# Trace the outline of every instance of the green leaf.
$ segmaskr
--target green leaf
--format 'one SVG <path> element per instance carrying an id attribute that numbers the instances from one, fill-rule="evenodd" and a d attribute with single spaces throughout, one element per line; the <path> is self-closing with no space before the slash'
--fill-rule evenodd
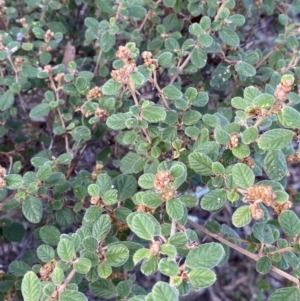
<path id="1" fill-rule="evenodd" d="M 54 246 L 58 244 L 61 233 L 60 232 L 57 228 L 51 225 L 47 225 L 45 226 L 44 226 L 40 229 L 39 234 L 41 238 L 44 243 L 49 245 Z"/>
<path id="2" fill-rule="evenodd" d="M 234 31 L 229 29 L 224 28 L 218 31 L 220 37 L 222 41 L 223 42 L 229 46 L 236 47 L 240 44 L 240 40 L 238 36 Z"/>
<path id="3" fill-rule="evenodd" d="M 206 176 L 213 174 L 212 170 L 212 166 L 213 162 L 211 159 L 211 158 L 204 154 L 199 152 L 194 152 L 190 154 L 188 158 L 189 160 L 190 167 L 194 170 L 201 175 Z"/>
<path id="4" fill-rule="evenodd" d="M 42 204 L 40 200 L 35 197 L 31 195 L 30 195 L 26 197 L 22 204 L 22 212 L 27 220 L 32 223 L 36 223 L 35 224 L 40 222 L 42 218 L 43 212 Z"/>
<path id="5" fill-rule="evenodd" d="M 9 189 L 14 190 L 19 188 L 23 185 L 22 184 L 23 181 L 21 176 L 16 174 L 8 174 L 4 179 L 6 182 L 6 187 Z"/>
<path id="6" fill-rule="evenodd" d="M 225 252 L 221 244 L 217 243 L 205 243 L 193 249 L 191 249 L 186 259 L 186 266 L 187 266 L 194 269 L 199 267 L 212 268 L 219 264 L 223 258 L 225 254 Z"/>
<path id="7" fill-rule="evenodd" d="M 57 163 L 60 164 L 68 164 L 72 161 L 73 157 L 72 153 L 64 153 L 66 154 L 61 154 L 57 159 Z"/>
<path id="8" fill-rule="evenodd" d="M 198 68 L 202 68 L 206 65 L 207 59 L 207 55 L 205 51 L 199 48 L 194 48 L 192 52 L 191 59 L 192 64 Z"/>
<path id="9" fill-rule="evenodd" d="M 14 103 L 14 93 L 12 91 L 8 90 L 7 89 L 0 97 L 0 111 L 4 111 L 10 108 Z"/>
<path id="10" fill-rule="evenodd" d="M 101 36 L 100 41 L 100 46 L 103 51 L 105 53 L 111 50 L 115 44 L 116 43 L 116 39 L 114 34 L 110 34 L 112 33 L 109 31 L 107 31 Z"/>
<path id="11" fill-rule="evenodd" d="M 270 297 L 269 296 L 268 301 L 295 301 L 300 299 L 300 290 L 296 287 L 287 287 L 285 288 L 278 289 L 273 293 L 272 293 Z"/>
<path id="12" fill-rule="evenodd" d="M 231 99 L 231 104 L 234 108 L 242 110 L 245 110 L 248 106 L 248 104 L 246 100 L 241 97 L 235 97 Z"/>
<path id="13" fill-rule="evenodd" d="M 80 301 L 88 301 L 87 297 L 82 293 L 74 290 L 68 290 L 68 289 L 59 294 L 59 301 L 75 301 L 73 300 Z"/>
<path id="14" fill-rule="evenodd" d="M 173 56 L 174 55 L 170 52 L 165 52 L 161 54 L 160 54 L 157 59 L 158 60 L 158 64 L 162 66 L 163 67 L 167 66 L 171 63 Z"/>
<path id="15" fill-rule="evenodd" d="M 166 114 L 165 110 L 161 107 L 157 105 L 149 105 L 143 109 L 141 115 L 143 119 L 149 122 L 156 123 L 162 121 L 166 118 Z"/>
<path id="16" fill-rule="evenodd" d="M 54 249 L 51 247 L 47 245 L 43 244 L 44 245 L 40 245 L 37 249 L 37 255 L 39 259 L 43 262 L 49 262 L 54 259 L 55 255 Z"/>
<path id="17" fill-rule="evenodd" d="M 164 88 L 163 87 L 163 92 L 166 97 L 170 99 L 174 100 L 178 99 L 182 97 L 182 92 L 173 85 L 171 85 L 173 84 L 169 85 Z"/>
<path id="18" fill-rule="evenodd" d="M 235 15 L 231 15 L 229 18 L 229 22 L 230 20 L 234 25 L 238 26 L 242 26 L 245 22 L 245 17 L 243 15 L 239 14 L 233 14 Z"/>
<path id="19" fill-rule="evenodd" d="M 72 260 L 75 254 L 75 251 L 73 242 L 71 240 L 64 238 L 60 240 L 58 244 L 57 251 L 58 254 L 61 259 L 68 262 Z"/>
<path id="20" fill-rule="evenodd" d="M 24 299 L 24 301 L 38 301 L 40 297 L 41 293 L 41 284 L 38 277 L 37 277 L 35 273 L 30 271 L 26 273 L 22 281 L 21 287 L 22 295 Z"/>
<path id="21" fill-rule="evenodd" d="M 103 240 L 106 236 L 110 230 L 111 226 L 111 220 L 109 216 L 107 215 L 101 215 L 94 224 L 92 229 L 92 233 L 95 238 L 99 241 Z"/>
<path id="22" fill-rule="evenodd" d="M 151 208 L 156 208 L 160 206 L 163 202 L 161 198 L 160 194 L 153 192 L 149 192 L 151 193 L 144 193 L 142 199 L 143 204 L 148 207 Z"/>
<path id="23" fill-rule="evenodd" d="M 289 106 L 286 106 L 277 114 L 278 120 L 284 127 L 291 128 L 299 128 L 300 126 L 300 113 L 296 110 L 293 108 Z"/>
<path id="24" fill-rule="evenodd" d="M 27 272 L 31 270 L 30 266 L 24 262 L 20 261 L 13 261 L 9 266 L 8 270 L 9 270 L 10 273 L 17 277 L 23 277 Z"/>
<path id="25" fill-rule="evenodd" d="M 242 142 L 245 144 L 249 144 L 255 141 L 258 135 L 258 129 L 255 127 L 250 127 L 244 131 L 242 135 Z"/>
<path id="26" fill-rule="evenodd" d="M 286 210 L 288 211 L 284 211 L 279 217 L 278 219 L 280 226 L 281 224 L 282 229 L 287 235 L 291 237 L 295 237 L 299 235 L 300 231 L 300 220 L 296 214 L 292 211 L 290 210 Z"/>
<path id="27" fill-rule="evenodd" d="M 275 100 L 274 96 L 271 95 L 266 93 L 262 93 L 264 94 L 259 95 L 254 98 L 253 103 L 254 106 L 262 109 L 266 109 L 271 107 L 274 104 Z M 300 114 L 299 115 L 300 117 Z"/>
<path id="28" fill-rule="evenodd" d="M 84 274 L 88 273 L 91 268 L 91 261 L 89 259 L 85 258 L 80 258 L 76 260 L 73 266 L 76 271 L 77 272 L 83 274 Z"/>
<path id="29" fill-rule="evenodd" d="M 148 240 L 154 239 L 153 238 L 155 233 L 155 229 L 154 225 L 150 219 L 150 218 L 145 215 L 141 214 L 137 214 L 133 217 L 132 221 L 132 225 L 131 230 L 138 236 L 143 239 Z"/>
<path id="30" fill-rule="evenodd" d="M 51 279 L 54 285 L 58 285 L 62 284 L 63 280 L 65 279 L 64 272 L 61 268 L 57 267 L 56 266 L 52 272 L 51 277 Z"/>
<path id="31" fill-rule="evenodd" d="M 261 136 L 258 141 L 258 145 L 261 149 L 265 150 L 276 149 L 281 149 L 288 145 L 291 141 L 293 136 L 293 132 L 291 130 L 281 129 L 273 129 L 269 130 L 263 134 Z"/>
<path id="32" fill-rule="evenodd" d="M 109 80 L 105 82 L 101 89 L 104 95 L 118 95 L 122 86 L 123 85 L 117 82 L 113 79 L 109 79 Z M 114 116 L 113 114 L 112 116 Z"/>
<path id="33" fill-rule="evenodd" d="M 113 179 L 112 183 L 114 187 L 118 192 L 118 200 L 122 201 L 133 196 L 137 189 L 137 183 L 136 178 L 130 175 L 125 175 L 121 174 Z"/>
<path id="34" fill-rule="evenodd" d="M 250 223 L 252 219 L 252 216 L 250 212 L 250 207 L 245 205 L 246 206 L 242 206 L 237 209 L 232 216 L 232 222 L 235 227 L 242 227 Z"/>
<path id="35" fill-rule="evenodd" d="M 118 267 L 122 265 L 128 260 L 129 256 L 129 251 L 127 247 L 123 245 L 119 244 L 117 245 L 108 246 L 108 249 L 106 253 L 106 259 L 108 263 L 109 264 L 113 267 Z"/>
<path id="36" fill-rule="evenodd" d="M 195 268 L 187 275 L 190 282 L 192 286 L 196 291 L 212 285 L 216 280 L 216 276 L 214 272 L 206 268 L 200 267 L 196 268 Z"/>
<path id="37" fill-rule="evenodd" d="M 176 4 L 176 0 L 163 0 L 163 4 L 167 7 L 174 8 L 175 4 Z"/>
<path id="38" fill-rule="evenodd" d="M 240 144 L 236 147 L 232 148 L 232 154 L 239 159 L 242 159 L 248 157 L 250 154 L 250 150 L 248 146 L 244 144 Z"/>
<path id="39" fill-rule="evenodd" d="M 149 258 L 151 254 L 149 249 L 147 248 L 142 248 L 138 250 L 137 250 L 134 255 L 133 257 L 133 261 L 135 265 L 139 263 L 142 259 L 147 258 Z"/>
<path id="40" fill-rule="evenodd" d="M 235 69 L 240 76 L 251 77 L 255 75 L 256 73 L 256 68 L 251 65 L 245 62 L 241 61 L 240 61 L 235 65 Z"/>
<path id="41" fill-rule="evenodd" d="M 145 173 L 139 177 L 138 184 L 141 188 L 145 189 L 149 189 L 153 188 L 154 183 L 155 175 L 150 173 Z"/>
<path id="42" fill-rule="evenodd" d="M 270 257 L 264 256 L 260 258 L 259 259 L 256 264 L 256 271 L 261 274 L 266 274 L 270 271 L 272 264 Z"/>
<path id="43" fill-rule="evenodd" d="M 83 77 L 79 77 L 76 79 L 75 86 L 76 88 L 79 93 L 85 95 L 89 91 L 90 87 L 90 81 Z"/>
<path id="44" fill-rule="evenodd" d="M 37 175 L 37 179 L 40 181 L 45 181 L 50 177 L 52 173 L 52 169 L 51 168 L 49 165 L 43 165 L 45 166 L 41 166 L 38 171 L 36 175 Z"/>
<path id="45" fill-rule="evenodd" d="M 221 209 L 224 205 L 227 199 L 227 194 L 226 190 L 222 189 L 217 189 L 205 194 L 201 201 L 201 208 L 208 211 L 217 211 Z"/>
<path id="46" fill-rule="evenodd" d="M 165 258 L 164 258 L 160 260 L 158 267 L 160 272 L 165 275 L 170 276 L 176 276 L 178 274 L 179 270 L 178 266 L 174 261 L 170 261 Z"/>
<path id="47" fill-rule="evenodd" d="M 198 111 L 192 110 L 191 111 L 187 111 L 183 116 L 182 120 L 183 124 L 188 125 L 193 125 L 197 123 L 200 119 L 202 115 Z"/>
<path id="48" fill-rule="evenodd" d="M 112 271 L 112 270 L 111 266 L 107 263 L 105 262 L 103 262 L 99 264 L 97 270 L 99 277 L 102 278 L 106 279 L 107 278 L 111 275 Z"/>
<path id="49" fill-rule="evenodd" d="M 169 216 L 174 219 L 178 221 L 179 220 L 183 217 L 184 213 L 184 207 L 180 200 L 176 198 L 174 198 L 172 199 L 167 201 L 166 204 L 166 210 Z"/>
<path id="50" fill-rule="evenodd" d="M 269 150 L 266 155 L 264 159 L 263 166 L 264 170 L 271 180 L 276 181 L 280 181 L 286 175 L 287 171 L 287 167 L 286 160 L 285 156 L 281 150 Z"/>
<path id="51" fill-rule="evenodd" d="M 179 299 L 177 290 L 173 287 L 171 287 L 168 283 L 159 281 L 154 286 L 152 290 L 152 295 L 153 301 L 178 301 Z"/>
<path id="52" fill-rule="evenodd" d="M 108 299 L 114 298 L 117 294 L 116 287 L 110 280 L 104 279 L 98 279 L 97 281 L 90 283 L 90 290 L 97 296 L 101 298 Z"/>
<path id="53" fill-rule="evenodd" d="M 40 103 L 42 104 L 39 104 L 32 109 L 31 110 L 29 116 L 32 118 L 38 118 L 42 117 L 47 116 L 50 111 L 50 107 L 49 104 L 45 103 Z"/>
<path id="54" fill-rule="evenodd" d="M 96 19 L 91 17 L 86 17 L 88 18 L 85 18 L 84 22 L 85 26 L 95 32 L 97 32 L 99 27 L 99 23 Z"/>
<path id="55" fill-rule="evenodd" d="M 241 163 L 236 163 L 238 164 L 235 164 L 232 170 L 232 173 L 233 179 L 236 185 L 242 188 L 246 189 L 250 187 L 254 184 L 255 177 L 252 170 L 245 164 Z"/>
<path id="56" fill-rule="evenodd" d="M 257 223 L 252 227 L 252 231 L 254 235 L 260 242 L 268 244 L 272 244 L 276 239 L 274 234 L 277 232 L 272 230 L 274 229 L 270 226 L 272 225 L 261 223 Z M 279 233 L 277 229 L 278 235 Z"/>
<path id="57" fill-rule="evenodd" d="M 117 190 L 113 189 L 106 191 L 103 197 L 103 202 L 108 205 L 113 205 L 117 203 L 118 201 L 117 196 L 117 192 L 118 194 Z"/>

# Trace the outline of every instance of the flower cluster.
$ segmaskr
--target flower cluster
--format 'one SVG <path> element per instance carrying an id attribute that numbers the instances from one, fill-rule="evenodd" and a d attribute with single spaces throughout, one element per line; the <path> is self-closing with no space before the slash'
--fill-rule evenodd
<path id="1" fill-rule="evenodd" d="M 6 175 L 6 169 L 1 166 L 0 167 L 0 189 L 2 189 L 6 187 L 6 180 L 5 182 L 4 178 Z"/>
<path id="2" fill-rule="evenodd" d="M 299 163 L 300 161 L 300 152 L 296 152 L 292 155 L 289 155 L 286 157 L 288 165 L 289 164 Z"/>
<path id="3" fill-rule="evenodd" d="M 47 281 L 51 280 L 51 276 L 53 271 L 55 267 L 55 261 L 51 261 L 45 264 L 41 267 L 39 272 L 40 274 L 40 280 L 43 281 Z"/>
<path id="4" fill-rule="evenodd" d="M 255 168 L 255 163 L 252 157 L 251 156 L 247 156 L 249 157 L 244 158 L 241 160 L 240 161 L 245 164 L 252 169 Z"/>
<path id="5" fill-rule="evenodd" d="M 86 100 L 90 100 L 99 98 L 103 97 L 103 94 L 100 88 L 100 87 L 97 86 L 95 87 L 90 90 L 89 91 L 87 94 L 86 98 L 88 99 Z"/>
<path id="6" fill-rule="evenodd" d="M 158 171 L 156 174 L 154 182 L 154 187 L 157 192 L 162 193 L 162 199 L 165 201 L 167 201 L 173 198 L 176 194 L 176 190 L 173 190 L 175 189 L 169 187 L 169 185 L 173 180 L 173 178 L 171 172 L 167 170 L 163 171 Z"/>
<path id="7" fill-rule="evenodd" d="M 119 49 L 116 54 L 116 58 L 121 60 L 124 62 L 124 66 L 121 68 L 117 70 L 113 70 L 111 73 L 112 78 L 116 81 L 124 85 L 124 84 L 128 84 L 130 78 L 130 74 L 133 72 L 137 71 L 137 69 L 136 65 L 134 61 L 131 57 L 131 50 L 124 46 L 120 46 Z"/>
<path id="8" fill-rule="evenodd" d="M 6 16 L 7 7 L 5 6 L 5 2 L 4 0 L 0 0 L 0 19 L 4 19 Z"/>
<path id="9" fill-rule="evenodd" d="M 262 209 L 260 208 L 259 204 L 255 203 L 251 204 L 250 205 L 250 212 L 253 219 L 258 220 L 264 217 L 264 213 Z"/>
<path id="10" fill-rule="evenodd" d="M 256 202 L 257 203 L 261 202 L 268 206 L 268 207 L 274 204 L 276 195 L 275 194 L 271 186 L 260 185 L 258 186 L 253 186 L 248 189 L 248 192 L 246 197 L 248 200 L 252 200 Z"/>
<path id="11" fill-rule="evenodd" d="M 283 83 L 278 84 L 275 91 L 274 96 L 275 94 L 276 99 L 283 101 L 287 99 L 287 95 L 290 91 L 291 93 L 293 82 L 290 80 L 285 80 L 281 82 Z"/>
<path id="12" fill-rule="evenodd" d="M 230 140 L 227 145 L 227 148 L 231 149 L 237 147 L 239 143 L 239 140 L 237 135 L 236 134 L 232 134 L 234 135 L 231 135 Z"/>

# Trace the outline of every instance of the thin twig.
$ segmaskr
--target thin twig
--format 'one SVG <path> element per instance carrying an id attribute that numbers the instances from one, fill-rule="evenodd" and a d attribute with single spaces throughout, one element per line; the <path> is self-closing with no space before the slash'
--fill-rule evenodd
<path id="1" fill-rule="evenodd" d="M 193 226 L 197 229 L 221 242 L 234 249 L 240 253 L 254 260 L 254 261 L 258 261 L 261 257 L 246 250 L 234 244 L 220 236 L 211 232 L 204 227 L 194 222 L 189 219 L 188 223 Z M 273 266 L 271 266 L 271 270 L 278 274 L 279 275 L 294 283 L 299 287 L 300 287 L 300 283 L 299 279 L 277 268 Z"/>
<path id="2" fill-rule="evenodd" d="M 94 76 L 95 76 L 97 75 L 100 63 L 103 52 L 103 51 L 104 50 L 100 49 L 97 59 L 96 65 L 94 71 Z"/>

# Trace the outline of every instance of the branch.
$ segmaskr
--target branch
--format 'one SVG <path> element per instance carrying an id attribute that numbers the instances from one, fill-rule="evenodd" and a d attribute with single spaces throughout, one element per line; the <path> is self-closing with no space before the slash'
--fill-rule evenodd
<path id="1" fill-rule="evenodd" d="M 260 256 L 254 254 L 234 244 L 220 236 L 211 232 L 204 227 L 194 222 L 189 219 L 188 223 L 207 235 L 212 237 L 219 241 L 220 242 L 225 244 L 231 248 L 254 260 L 254 261 L 258 261 L 260 258 Z M 294 283 L 299 287 L 300 287 L 300 280 L 297 278 L 279 269 L 274 266 L 271 266 L 271 270 L 281 276 Z"/>

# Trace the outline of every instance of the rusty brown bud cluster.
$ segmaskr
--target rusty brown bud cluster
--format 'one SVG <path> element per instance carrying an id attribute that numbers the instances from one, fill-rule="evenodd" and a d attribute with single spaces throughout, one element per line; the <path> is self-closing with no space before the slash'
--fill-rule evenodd
<path id="1" fill-rule="evenodd" d="M 40 280 L 43 281 L 49 281 L 51 280 L 51 276 L 53 271 L 55 267 L 55 263 L 56 263 L 54 260 L 45 264 L 41 267 L 39 272 L 40 274 Z"/>
<path id="2" fill-rule="evenodd" d="M 281 83 L 277 85 L 274 95 L 275 95 L 276 99 L 283 101 L 287 99 L 287 95 L 290 91 L 291 93 L 293 83 L 292 82 L 291 80 L 286 80 Z"/>
<path id="3" fill-rule="evenodd" d="M 29 26 L 25 18 L 19 18 L 21 19 L 17 19 L 16 22 L 21 24 L 22 27 L 27 28 Z"/>
<path id="4" fill-rule="evenodd" d="M 240 161 L 245 164 L 252 169 L 255 168 L 255 163 L 252 158 L 253 157 L 249 156 L 241 160 Z"/>
<path id="5" fill-rule="evenodd" d="M 250 205 L 250 212 L 252 216 L 253 219 L 258 220 L 262 218 L 263 218 L 264 214 L 263 210 L 260 208 L 259 204 L 255 203 L 251 204 Z"/>
<path id="6" fill-rule="evenodd" d="M 47 65 L 45 66 L 44 67 L 44 71 L 49 74 L 52 74 L 52 66 L 51 65 Z"/>
<path id="7" fill-rule="evenodd" d="M 231 149 L 237 147 L 239 144 L 239 139 L 237 135 L 236 134 L 232 134 L 234 135 L 231 135 L 230 140 L 227 145 L 227 148 Z"/>
<path id="8" fill-rule="evenodd" d="M 299 163 L 300 161 L 300 152 L 296 152 L 292 155 L 289 155 L 286 157 L 287 161 L 288 164 L 292 164 Z"/>
<path id="9" fill-rule="evenodd" d="M 91 175 L 92 180 L 94 181 L 96 180 L 98 175 L 102 172 L 104 165 L 98 162 L 97 162 L 95 167 Z"/>
<path id="10" fill-rule="evenodd" d="M 253 186 L 249 188 L 246 198 L 254 201 L 257 203 L 261 202 L 268 206 L 268 207 L 274 204 L 276 196 L 271 186 L 260 185 L 258 186 Z"/>
<path id="11" fill-rule="evenodd" d="M 124 66 L 121 68 L 117 70 L 113 70 L 111 73 L 112 78 L 116 81 L 122 84 L 128 84 L 130 77 L 131 73 L 136 71 L 137 69 L 136 65 L 134 61 L 131 57 L 131 52 L 128 48 L 124 46 L 120 46 L 116 54 L 116 58 L 121 60 L 124 62 Z"/>
<path id="12" fill-rule="evenodd" d="M 7 7 L 5 6 L 5 2 L 4 0 L 0 0 L 0 19 L 4 19 L 6 16 Z"/>
<path id="13" fill-rule="evenodd" d="M 23 65 L 24 61 L 24 58 L 22 57 L 16 57 L 14 61 L 14 65 L 18 68 L 19 68 Z"/>
<path id="14" fill-rule="evenodd" d="M 147 207 L 143 204 L 140 204 L 136 206 L 136 211 L 140 212 L 144 212 L 149 213 L 153 215 L 156 211 L 156 209 Z"/>
<path id="15" fill-rule="evenodd" d="M 93 88 L 87 93 L 86 99 L 87 97 L 87 100 L 97 99 L 103 97 L 103 94 L 100 88 L 100 87 L 97 86 Z"/>
<path id="16" fill-rule="evenodd" d="M 0 167 L 0 190 L 6 187 L 6 180 L 5 182 L 4 178 L 6 175 L 6 169 L 1 166 Z"/>
<path id="17" fill-rule="evenodd" d="M 150 254 L 154 256 L 158 255 L 160 250 L 161 243 L 158 241 L 154 241 L 156 242 L 151 243 L 149 247 Z"/>
<path id="18" fill-rule="evenodd" d="M 156 191 L 161 193 L 165 191 L 168 187 L 168 186 L 173 180 L 173 178 L 171 172 L 167 170 L 163 170 L 165 171 L 158 171 L 156 174 L 154 182 L 154 187 Z"/>
<path id="19" fill-rule="evenodd" d="M 61 84 L 63 81 L 64 77 L 64 73 L 58 73 L 54 78 L 55 81 L 59 84 Z"/>
<path id="20" fill-rule="evenodd" d="M 50 29 L 48 29 L 45 34 L 44 37 L 44 42 L 47 43 L 52 39 L 53 39 L 54 35 L 54 31 L 53 33 Z"/>

